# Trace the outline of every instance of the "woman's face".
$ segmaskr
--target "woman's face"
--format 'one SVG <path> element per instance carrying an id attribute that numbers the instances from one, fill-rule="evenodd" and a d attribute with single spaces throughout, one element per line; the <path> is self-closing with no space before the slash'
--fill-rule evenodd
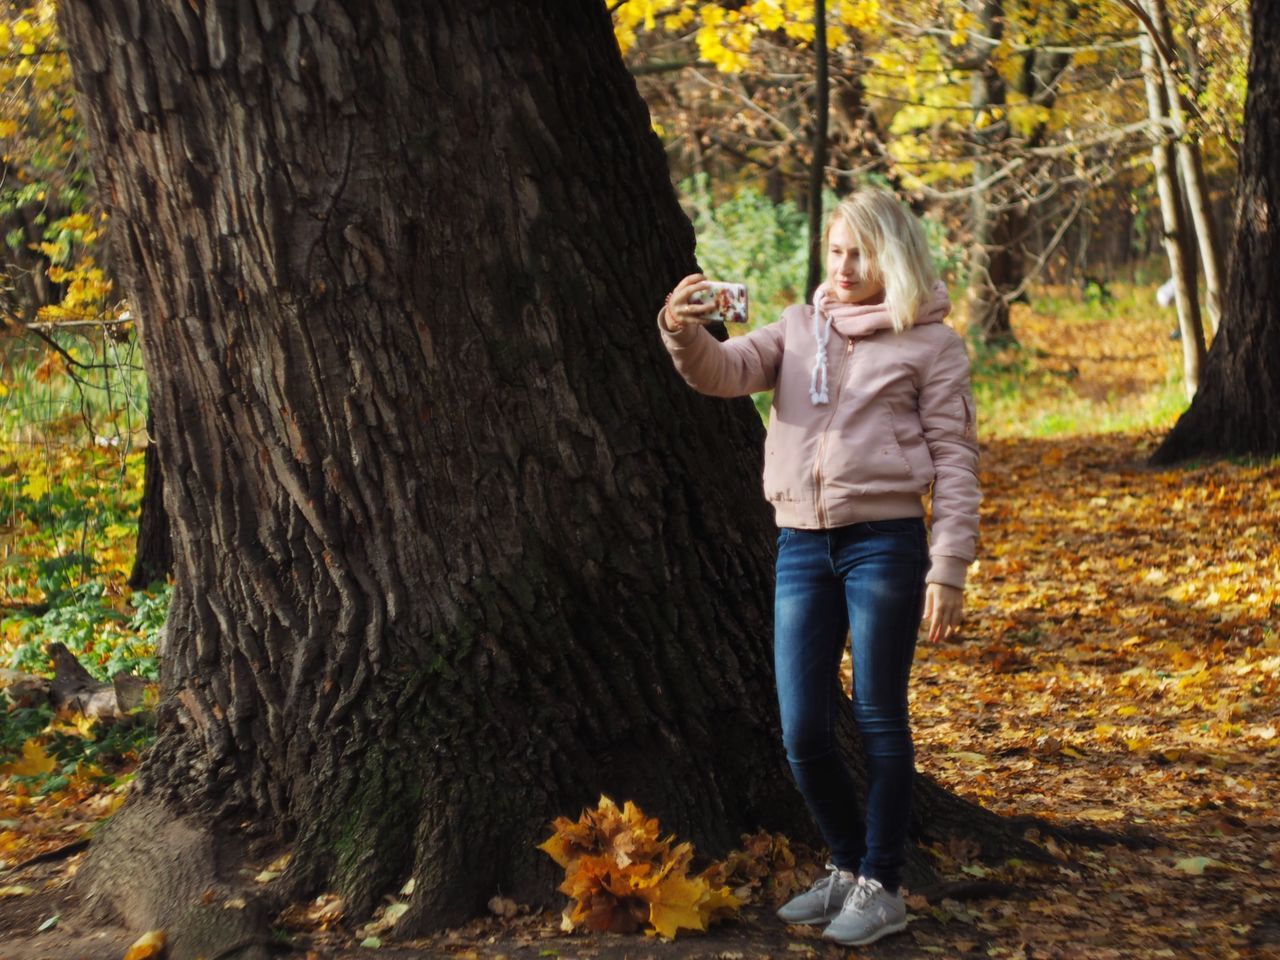
<path id="1" fill-rule="evenodd" d="M 834 297 L 837 301 L 845 303 L 861 303 L 875 301 L 883 295 L 884 287 L 879 281 L 863 279 L 866 266 L 863 252 L 858 246 L 848 225 L 842 216 L 837 214 L 833 218 L 828 234 L 827 247 L 827 280 Z"/>

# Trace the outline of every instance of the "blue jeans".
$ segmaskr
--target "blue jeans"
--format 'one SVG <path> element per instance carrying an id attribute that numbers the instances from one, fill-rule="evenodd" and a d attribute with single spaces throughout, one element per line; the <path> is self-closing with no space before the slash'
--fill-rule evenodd
<path id="1" fill-rule="evenodd" d="M 928 559 L 927 537 L 922 519 L 915 518 L 861 523 L 827 530 L 782 529 L 779 535 L 775 603 L 775 668 L 784 744 L 794 777 L 837 866 L 879 881 L 891 892 L 899 887 L 905 854 L 914 763 L 908 716 L 907 685 L 921 616 Z M 837 674 L 847 629 L 851 635 L 854 681 L 853 708 L 866 755 L 868 788 L 865 817 L 858 808 L 853 780 L 837 752 L 834 730 L 838 690 Z"/>

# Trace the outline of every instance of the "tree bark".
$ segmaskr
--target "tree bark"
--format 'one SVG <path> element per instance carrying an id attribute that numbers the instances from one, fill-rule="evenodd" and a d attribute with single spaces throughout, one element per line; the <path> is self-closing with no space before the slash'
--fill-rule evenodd
<path id="1" fill-rule="evenodd" d="M 1009 305 L 1002 291 L 1011 288 L 1010 277 L 1016 270 L 1016 253 L 1007 246 L 1011 224 L 994 207 L 986 189 L 975 189 L 970 202 L 970 242 L 967 298 L 969 327 L 978 331 L 982 342 L 990 346 L 1014 343 L 1015 337 L 1009 320 Z M 992 111 L 1003 111 L 1006 98 L 1006 84 L 991 56 L 994 44 L 1002 38 L 1004 26 L 1003 0 L 978 0 L 971 4 L 981 28 L 981 38 L 975 41 L 974 55 L 977 59 L 971 77 L 971 104 L 975 120 L 969 134 L 975 156 L 972 178 L 975 186 L 985 183 L 996 169 L 988 155 L 1006 138 L 1009 129 L 1007 117 L 995 115 Z"/>
<path id="2" fill-rule="evenodd" d="M 1186 119 L 1187 109 L 1180 79 L 1170 64 L 1160 61 L 1160 72 L 1165 91 L 1168 108 L 1167 116 L 1172 126 L 1181 181 L 1196 236 L 1201 266 L 1204 272 L 1206 289 L 1206 312 L 1211 333 L 1216 334 L 1220 322 L 1224 271 L 1220 246 L 1210 204 L 1208 186 L 1199 145 L 1189 132 Z M 1166 47 L 1175 49 L 1164 0 L 1145 0 L 1148 12 Z"/>
<path id="3" fill-rule="evenodd" d="M 1196 395 L 1205 359 L 1205 348 L 1195 278 L 1195 261 L 1176 175 L 1176 159 L 1166 124 L 1167 102 L 1151 39 L 1144 34 L 1141 38 L 1141 54 L 1149 117 L 1152 122 L 1154 141 L 1152 155 L 1159 196 L 1166 254 L 1175 286 L 1175 299 L 1183 349 L 1184 388 L 1189 399 Z"/>
<path id="4" fill-rule="evenodd" d="M 1152 457 L 1152 463 L 1168 464 L 1196 457 L 1249 454 L 1271 456 L 1280 453 L 1280 418 L 1275 415 L 1280 392 L 1280 283 L 1275 266 L 1280 259 L 1280 168 L 1274 159 L 1280 155 L 1280 125 L 1275 121 L 1280 109 L 1280 0 L 1254 0 L 1252 7 L 1252 43 L 1239 178 L 1235 203 L 1236 223 L 1231 252 L 1223 323 L 1207 357 L 1203 383 L 1193 402 Z"/>
<path id="5" fill-rule="evenodd" d="M 668 183 L 663 154 L 598 3 L 375 2 L 262 3 L 90 0 L 59 7 L 131 300 L 147 318 L 146 359 L 175 552 L 173 597 L 165 637 L 157 737 L 128 804 L 80 875 L 140 924 L 159 919 L 194 930 L 210 829 L 241 842 L 246 831 L 292 843 L 293 861 L 278 886 L 288 898 L 337 889 L 356 917 L 413 877 L 412 909 L 396 929 L 409 933 L 467 919 L 497 892 L 536 904 L 554 898 L 555 866 L 534 848 L 554 815 L 575 813 L 603 793 L 631 800 L 713 856 L 759 825 L 815 838 L 779 746 L 771 651 L 773 524 L 758 488 L 762 429 L 751 403 L 702 399 L 677 381 L 653 321 L 664 292 L 693 268 L 693 236 Z M 1007 849 L 1020 846 L 998 819 L 921 779 L 921 809 L 946 809 Z M 148 887 L 121 900 L 112 854 L 131 856 Z M 156 843 L 131 851 L 168 816 L 182 864 Z M 235 844 L 209 861 L 224 880 L 234 875 Z M 182 941 L 211 949 L 206 931 Z"/>

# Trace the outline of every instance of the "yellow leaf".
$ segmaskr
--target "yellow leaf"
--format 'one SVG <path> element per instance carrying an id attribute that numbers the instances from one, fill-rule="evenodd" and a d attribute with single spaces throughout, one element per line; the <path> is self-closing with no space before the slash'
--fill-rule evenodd
<path id="1" fill-rule="evenodd" d="M 23 758 L 10 764 L 4 766 L 0 771 L 12 775 L 30 777 L 51 773 L 57 766 L 56 761 L 45 753 L 44 748 L 33 739 L 28 739 L 23 746 Z"/>
<path id="2" fill-rule="evenodd" d="M 34 474 L 27 479 L 22 488 L 22 495 L 32 500 L 38 500 L 49 492 L 50 486 L 47 477 L 42 474 Z"/>
<path id="3" fill-rule="evenodd" d="M 158 929 L 147 932 L 131 945 L 124 956 L 124 960 L 148 960 L 161 956 L 165 946 L 165 933 L 163 929 Z"/>
<path id="4" fill-rule="evenodd" d="M 1221 869 L 1229 869 L 1226 864 L 1208 857 L 1201 856 L 1181 859 L 1175 863 L 1175 868 L 1193 876 L 1203 875 L 1206 870 Z"/>
<path id="5" fill-rule="evenodd" d="M 650 923 L 658 934 L 667 938 L 675 938 L 677 929 L 704 930 L 705 926 L 698 905 L 706 889 L 704 882 L 670 874 L 654 889 L 654 897 L 650 902 Z"/>
<path id="6" fill-rule="evenodd" d="M 19 885 L 9 885 L 0 887 L 0 898 L 16 896 L 23 896 L 35 893 L 35 889 L 27 886 Z"/>

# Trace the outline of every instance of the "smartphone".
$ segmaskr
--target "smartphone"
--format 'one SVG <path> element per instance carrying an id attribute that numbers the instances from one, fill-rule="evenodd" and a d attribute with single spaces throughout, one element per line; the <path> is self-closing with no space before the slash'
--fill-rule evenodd
<path id="1" fill-rule="evenodd" d="M 689 302 L 699 304 L 714 303 L 716 309 L 706 315 L 708 319 L 729 323 L 746 323 L 748 319 L 748 296 L 746 284 L 740 283 L 709 281 L 707 289 L 697 291 L 690 295 Z"/>

